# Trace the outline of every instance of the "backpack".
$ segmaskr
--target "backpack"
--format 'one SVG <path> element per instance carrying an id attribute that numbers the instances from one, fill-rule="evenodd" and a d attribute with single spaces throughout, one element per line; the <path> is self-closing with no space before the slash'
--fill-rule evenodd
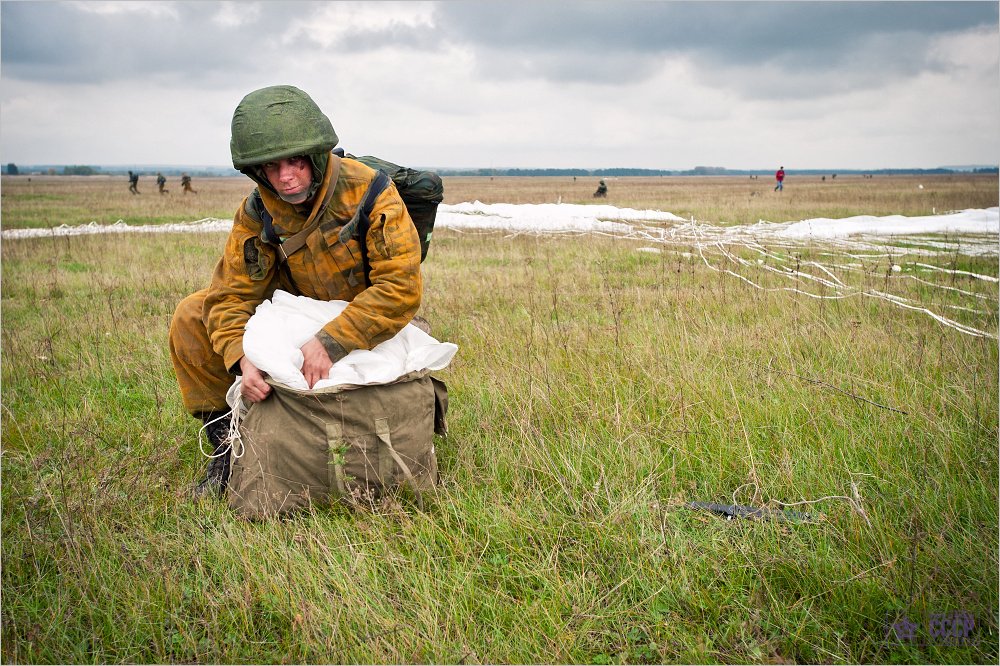
<path id="1" fill-rule="evenodd" d="M 418 233 L 421 249 L 421 263 L 425 260 L 430 244 L 438 206 L 443 200 L 443 182 L 435 172 L 411 169 L 371 156 L 356 157 L 346 153 L 340 148 L 332 152 L 339 157 L 347 157 L 358 161 L 375 170 L 376 174 L 357 209 L 354 216 L 341 233 L 341 240 L 356 236 L 361 249 L 363 270 L 366 286 L 371 285 L 368 255 L 365 241 L 370 223 L 370 214 L 375 201 L 391 181 L 396 187 Z M 261 237 L 265 242 L 279 247 L 278 258 L 283 265 L 286 257 L 301 248 L 311 230 L 298 238 L 294 236 L 283 243 L 274 230 L 272 217 L 263 204 L 259 191 L 255 188 L 250 203 L 263 225 Z"/>
<path id="2" fill-rule="evenodd" d="M 302 391 L 268 380 L 273 389 L 268 399 L 250 406 L 239 426 L 242 454 L 234 459 L 227 491 L 227 504 L 239 515 L 254 520 L 283 515 L 340 501 L 355 506 L 369 505 L 385 494 L 404 487 L 409 489 L 422 510 L 424 495 L 434 491 L 439 477 L 433 435 L 446 435 L 447 390 L 443 382 L 424 373 L 415 373 L 390 384 Z"/>
<path id="3" fill-rule="evenodd" d="M 346 155 L 376 170 L 386 174 L 392 181 L 396 187 L 418 232 L 421 246 L 421 262 L 425 259 L 430 244 L 438 206 L 443 200 L 443 182 L 437 174 L 431 171 L 422 171 L 400 166 L 373 156 L 358 156 Z M 381 188 L 375 195 L 381 193 Z"/>

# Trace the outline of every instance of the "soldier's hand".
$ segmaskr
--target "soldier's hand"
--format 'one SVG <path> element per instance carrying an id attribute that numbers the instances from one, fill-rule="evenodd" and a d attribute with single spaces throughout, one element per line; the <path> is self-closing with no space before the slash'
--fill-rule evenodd
<path id="1" fill-rule="evenodd" d="M 328 377 L 333 364 L 324 346 L 317 338 L 313 337 L 300 348 L 304 358 L 302 372 L 310 390 L 319 381 Z"/>
<path id="2" fill-rule="evenodd" d="M 241 393 L 249 402 L 254 403 L 262 401 L 269 395 L 271 388 L 265 381 L 263 373 L 251 362 L 244 356 L 240 361 L 240 365 L 242 376 Z"/>

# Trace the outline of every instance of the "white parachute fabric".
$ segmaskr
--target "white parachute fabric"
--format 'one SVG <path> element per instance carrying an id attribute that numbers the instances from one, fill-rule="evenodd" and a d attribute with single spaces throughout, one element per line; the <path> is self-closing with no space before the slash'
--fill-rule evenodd
<path id="1" fill-rule="evenodd" d="M 572 232 L 597 232 L 613 234 L 629 233 L 633 228 L 626 222 L 669 223 L 687 221 L 669 212 L 614 207 L 610 205 L 569 204 L 565 203 L 551 204 L 509 204 L 505 203 L 487 204 L 477 201 L 452 205 L 440 204 L 437 210 L 435 227 L 461 229 L 477 228 L 484 229 L 500 229 L 516 232 L 545 233 Z"/>
<path id="2" fill-rule="evenodd" d="M 887 236 L 943 233 L 948 234 L 1000 234 L 1000 208 L 994 207 L 987 209 L 971 209 L 935 215 L 908 217 L 900 215 L 880 216 L 863 215 L 837 219 L 818 218 L 780 225 L 772 225 L 778 235 L 788 238 L 839 238 L 863 234 Z"/>
<path id="3" fill-rule="evenodd" d="M 298 390 L 310 390 L 301 371 L 303 358 L 300 348 L 327 323 L 337 317 L 348 305 L 345 301 L 321 301 L 280 291 L 275 292 L 271 300 L 262 303 L 247 323 L 243 341 L 244 354 L 257 367 L 276 381 Z M 388 384 L 411 372 L 442 370 L 449 364 L 458 349 L 456 344 L 439 341 L 409 323 L 397 335 L 369 350 L 354 350 L 333 365 L 328 377 L 314 384 L 313 390 L 338 386 Z"/>
<path id="4" fill-rule="evenodd" d="M 175 233 L 208 233 L 227 232 L 231 230 L 233 223 L 232 219 L 204 218 L 198 221 L 147 225 L 130 225 L 121 220 L 109 225 L 98 224 L 95 220 L 89 223 L 73 226 L 63 224 L 50 228 L 6 229 L 2 231 L 2 239 L 13 239 L 59 237 L 110 234 L 124 234 L 137 233 L 152 234 Z"/>

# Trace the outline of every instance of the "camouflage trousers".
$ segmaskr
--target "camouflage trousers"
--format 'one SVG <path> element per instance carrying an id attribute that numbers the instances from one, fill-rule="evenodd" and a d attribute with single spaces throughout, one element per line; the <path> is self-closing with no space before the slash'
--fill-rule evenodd
<path id="1" fill-rule="evenodd" d="M 229 407 L 226 401 L 226 393 L 236 377 L 227 370 L 223 357 L 214 351 L 202 316 L 204 300 L 209 290 L 203 289 L 183 299 L 176 308 L 169 330 L 169 350 L 185 408 L 194 416 L 215 411 L 228 411 Z"/>

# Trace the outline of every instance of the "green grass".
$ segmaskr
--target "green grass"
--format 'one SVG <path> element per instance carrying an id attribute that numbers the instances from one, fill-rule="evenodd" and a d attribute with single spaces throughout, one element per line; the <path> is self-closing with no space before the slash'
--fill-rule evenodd
<path id="1" fill-rule="evenodd" d="M 450 389 L 449 437 L 437 443 L 443 484 L 422 513 L 404 498 L 391 498 L 372 512 L 325 506 L 286 521 L 246 524 L 217 502 L 192 504 L 186 493 L 205 468 L 196 448 L 197 423 L 183 412 L 167 354 L 166 331 L 175 303 L 208 281 L 223 236 L 112 236 L 3 242 L 3 560 L 2 655 L 5 662 L 475 663 L 856 662 L 996 663 L 998 655 L 998 342 L 963 335 L 923 315 L 864 296 L 820 301 L 789 292 L 764 292 L 676 253 L 640 254 L 632 242 L 592 237 L 555 238 L 438 232 L 425 267 L 424 314 L 438 337 L 461 348 L 443 377 Z M 885 641 L 886 620 L 966 610 L 976 618 L 975 646 L 909 645 Z M 728 521 L 684 508 L 694 500 L 763 504 L 852 495 L 856 485 L 864 515 L 842 498 L 796 507 L 815 516 L 809 523 Z M 888 277 L 884 260 L 858 278 L 933 307 L 970 304 L 961 294 Z M 979 313 L 948 312 L 965 324 L 996 331 L 996 291 L 964 276 L 920 274 L 937 283 L 992 294 Z M 956 255 L 921 261 L 996 276 L 996 259 Z M 788 286 L 769 272 L 747 274 L 764 287 Z"/>

